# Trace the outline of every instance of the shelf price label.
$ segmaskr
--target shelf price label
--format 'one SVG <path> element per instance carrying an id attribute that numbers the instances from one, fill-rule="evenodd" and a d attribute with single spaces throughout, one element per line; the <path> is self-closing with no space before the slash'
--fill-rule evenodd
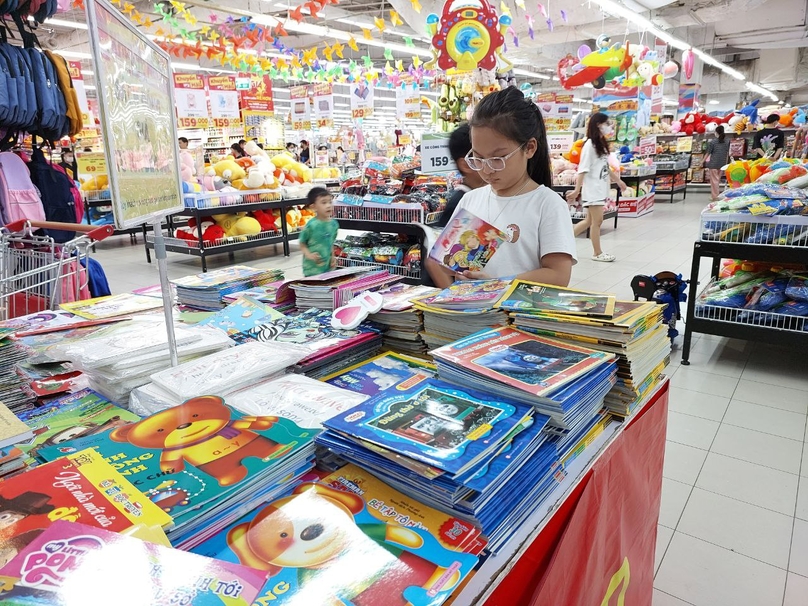
<path id="1" fill-rule="evenodd" d="M 656 135 L 648 135 L 650 136 L 643 137 L 639 140 L 638 147 L 639 154 L 645 156 L 656 155 L 657 140 Z"/>
<path id="2" fill-rule="evenodd" d="M 548 149 L 550 154 L 559 155 L 569 150 L 572 146 L 574 139 L 574 135 L 572 131 L 556 131 L 554 132 L 548 132 L 547 135 Z"/>
<path id="3" fill-rule="evenodd" d="M 676 152 L 691 152 L 693 144 L 693 137 L 688 136 L 677 139 L 676 146 Z"/>
<path id="4" fill-rule="evenodd" d="M 95 176 L 107 174 L 107 166 L 104 152 L 82 152 L 76 156 L 77 167 L 79 175 L 84 175 Z"/>
<path id="5" fill-rule="evenodd" d="M 209 122 L 208 118 L 182 117 L 178 119 L 178 123 L 180 128 L 189 129 L 203 129 L 208 127 Z"/>
<path id="6" fill-rule="evenodd" d="M 422 172 L 427 173 L 442 173 L 458 170 L 449 151 L 449 134 L 439 133 L 425 133 L 422 138 L 421 149 L 421 156 Z"/>

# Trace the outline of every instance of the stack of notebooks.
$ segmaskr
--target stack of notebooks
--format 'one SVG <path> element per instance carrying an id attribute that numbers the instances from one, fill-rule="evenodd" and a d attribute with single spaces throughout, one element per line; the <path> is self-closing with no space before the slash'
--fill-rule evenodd
<path id="1" fill-rule="evenodd" d="M 274 349 L 282 349 L 292 345 L 304 347 L 310 352 L 294 365 L 293 371 L 317 378 L 331 374 L 337 370 L 378 353 L 382 344 L 382 337 L 379 331 L 366 322 L 351 330 L 336 329 L 331 326 L 332 311 L 310 308 L 296 315 L 289 315 L 281 319 L 266 321 L 253 328 L 231 336 L 238 343 L 271 343 Z"/>
<path id="2" fill-rule="evenodd" d="M 651 394 L 660 381 L 670 356 L 670 344 L 662 317 L 662 306 L 649 302 L 615 301 L 614 296 L 572 290 L 520 281 L 515 281 L 510 291 L 504 296 L 499 305 L 509 311 L 516 328 L 574 345 L 580 345 L 616 355 L 618 366 L 617 383 L 607 396 L 605 402 L 608 410 L 618 416 L 627 416 L 646 398 Z"/>
<path id="3" fill-rule="evenodd" d="M 336 416 L 324 424 L 327 429 L 316 441 L 339 457 L 367 469 L 392 486 L 436 508 L 479 525 L 489 540 L 489 549 L 496 552 L 519 526 L 513 522 L 528 515 L 557 482 L 560 470 L 556 448 L 545 429 L 550 417 L 538 413 L 531 407 L 471 389 L 458 387 L 432 378 L 428 369 L 401 356 L 387 354 L 349 370 L 328 381 L 372 396 L 349 413 Z"/>
<path id="4" fill-rule="evenodd" d="M 300 309 L 316 308 L 320 309 L 333 310 L 346 304 L 361 292 L 383 288 L 400 281 L 403 277 L 390 274 L 387 270 L 371 270 L 360 268 L 347 268 L 291 282 L 288 287 L 293 291 L 295 299 L 295 306 Z"/>
<path id="5" fill-rule="evenodd" d="M 423 339 L 430 349 L 441 347 L 481 330 L 506 325 L 508 320 L 507 315 L 501 310 L 492 307 L 503 291 L 502 287 L 506 282 L 497 280 L 458 282 L 436 294 L 413 299 L 414 307 L 423 313 L 424 323 Z"/>
<path id="6" fill-rule="evenodd" d="M 27 387 L 27 382 L 16 371 L 17 364 L 24 361 L 29 357 L 25 349 L 19 346 L 12 340 L 11 335 L 15 333 L 15 328 L 0 328 L 0 402 L 4 403 L 10 410 L 15 412 L 27 409 L 33 406 L 37 398 Z"/>
<path id="7" fill-rule="evenodd" d="M 230 294 L 273 283 L 283 279 L 283 271 L 273 269 L 258 269 L 245 266 L 230 267 L 190 276 L 173 281 L 177 294 L 178 304 L 203 310 L 215 311 L 224 307 L 223 297 Z"/>
<path id="8" fill-rule="evenodd" d="M 33 439 L 34 435 L 32 429 L 18 418 L 10 409 L 0 402 L 0 479 L 10 474 L 18 472 L 26 467 L 25 453 L 19 446 Z"/>
<path id="9" fill-rule="evenodd" d="M 425 355 L 427 346 L 421 335 L 424 330 L 423 313 L 414 307 L 411 299 L 438 293 L 437 289 L 425 286 L 415 286 L 398 283 L 384 289 L 377 291 L 383 298 L 384 302 L 381 311 L 368 316 L 368 320 L 380 328 L 383 332 L 383 347 L 387 349 L 407 354 Z"/>
<path id="10" fill-rule="evenodd" d="M 431 352 L 436 364 L 440 378 L 459 385 L 466 385 L 527 404 L 551 418 L 549 427 L 560 434 L 574 433 L 591 420 L 603 406 L 605 396 L 615 383 L 616 367 L 614 354 L 584 348 L 522 332 L 509 327 L 504 327 L 480 332 Z"/>

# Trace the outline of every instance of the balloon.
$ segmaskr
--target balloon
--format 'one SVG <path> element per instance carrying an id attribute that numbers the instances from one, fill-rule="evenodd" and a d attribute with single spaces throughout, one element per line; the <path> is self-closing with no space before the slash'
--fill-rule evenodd
<path id="1" fill-rule="evenodd" d="M 679 71 L 679 67 L 677 63 L 673 61 L 669 61 L 664 64 L 662 72 L 664 77 L 669 79 L 674 77 Z"/>
<path id="2" fill-rule="evenodd" d="M 691 49 L 686 49 L 683 54 L 683 69 L 685 77 L 688 79 L 692 78 L 695 62 L 695 56 Z"/>

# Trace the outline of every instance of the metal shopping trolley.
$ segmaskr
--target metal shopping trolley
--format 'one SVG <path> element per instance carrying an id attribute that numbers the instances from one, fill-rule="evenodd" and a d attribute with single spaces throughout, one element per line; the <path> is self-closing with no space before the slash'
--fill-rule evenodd
<path id="1" fill-rule="evenodd" d="M 86 262 L 94 243 L 102 240 L 113 233 L 113 227 L 53 222 L 19 221 L 0 228 L 0 321 L 36 312 L 54 309 L 61 303 L 88 298 L 88 277 Z M 44 232 L 37 232 L 41 228 L 76 232 L 76 238 L 64 243 L 58 243 Z"/>

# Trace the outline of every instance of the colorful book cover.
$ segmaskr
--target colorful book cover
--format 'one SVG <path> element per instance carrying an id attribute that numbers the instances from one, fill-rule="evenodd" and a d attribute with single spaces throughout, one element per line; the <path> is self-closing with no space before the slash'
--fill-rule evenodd
<path id="1" fill-rule="evenodd" d="M 40 449 L 59 445 L 68 441 L 111 430 L 139 420 L 139 416 L 112 403 L 103 396 L 90 389 L 83 390 L 52 400 L 41 407 L 19 413 L 19 418 L 35 432 L 33 438 L 18 445 L 28 455 L 27 464 L 35 463 Z"/>
<path id="2" fill-rule="evenodd" d="M 434 379 L 425 379 L 406 391 L 388 390 L 361 404 L 348 413 L 336 416 L 324 423 L 325 428 L 382 446 L 388 450 L 434 466 L 456 475 L 461 474 L 499 446 L 502 440 L 532 409 L 526 406 L 494 400 L 490 395 L 463 388 Z"/>
<path id="3" fill-rule="evenodd" d="M 430 305 L 436 307 L 463 307 L 470 308 L 491 307 L 497 302 L 511 285 L 511 280 L 500 280 L 484 280 L 462 281 L 456 282 L 447 288 L 434 295 L 430 300 Z"/>
<path id="4" fill-rule="evenodd" d="M 455 271 L 481 271 L 493 256 L 498 248 L 504 242 L 508 241 L 508 236 L 497 228 L 464 209 L 460 209 L 452 218 L 441 233 L 430 252 L 430 258 L 443 265 Z"/>
<path id="5" fill-rule="evenodd" d="M 241 483 L 248 481 L 312 442 L 318 431 L 300 428 L 290 420 L 274 416 L 246 416 L 227 406 L 222 398 L 214 396 L 202 396 L 189 400 L 178 406 L 158 412 L 135 423 L 101 434 L 96 434 L 56 446 L 40 449 L 39 456 L 50 461 L 85 448 L 93 448 L 136 485 L 155 503 L 176 518 L 186 513 L 199 514 L 199 508 Z"/>
<path id="6" fill-rule="evenodd" d="M 71 455 L 62 460 L 37 467 L 0 482 L 0 564 L 5 564 L 45 529 L 57 520 L 76 522 L 119 532 L 139 524 L 166 527 L 172 523 L 172 517 L 155 505 L 97 453 L 92 450 L 86 450 Z"/>
<path id="7" fill-rule="evenodd" d="M 482 331 L 431 352 L 434 358 L 446 361 L 475 373 L 503 383 L 537 396 L 541 396 L 559 388 L 580 376 L 613 359 L 613 355 L 529 334 L 507 327 Z"/>
<path id="8" fill-rule="evenodd" d="M 215 289 L 221 286 L 236 282 L 245 281 L 259 277 L 271 270 L 258 269 L 246 266 L 237 265 L 198 274 L 186 276 L 171 282 L 176 286 L 192 289 Z"/>
<path id="9" fill-rule="evenodd" d="M 411 285 L 400 282 L 376 291 L 383 297 L 383 303 L 382 310 L 387 311 L 404 311 L 413 307 L 412 298 L 429 295 L 433 295 L 440 291 L 436 288 L 420 285 Z"/>
<path id="10" fill-rule="evenodd" d="M 82 320 L 71 313 L 66 311 L 58 310 L 45 310 L 0 321 L 0 328 L 7 329 L 22 329 L 45 328 L 57 327 L 72 324 Z"/>
<path id="11" fill-rule="evenodd" d="M 396 353 L 388 352 L 345 369 L 323 379 L 327 383 L 343 389 L 373 397 L 386 390 L 391 389 L 407 390 L 426 378 L 435 376 L 435 366 L 419 359 Z"/>
<path id="12" fill-rule="evenodd" d="M 91 320 L 97 320 L 133 314 L 156 309 L 162 308 L 162 300 L 151 297 L 126 293 L 124 294 L 108 296 L 60 304 L 60 308 L 81 317 Z"/>
<path id="13" fill-rule="evenodd" d="M 347 465 L 317 483 L 300 484 L 291 494 L 247 515 L 193 551 L 200 554 L 266 571 L 270 578 L 255 604 L 350 604 L 354 606 L 436 606 L 444 602 L 470 572 L 484 543 L 477 528 L 465 521 L 434 510 L 396 491 L 358 467 Z"/>
<path id="14" fill-rule="evenodd" d="M 4 404 L 0 400 L 0 447 L 9 447 L 32 437 L 32 430 L 23 422 Z"/>
<path id="15" fill-rule="evenodd" d="M 511 311 L 547 313 L 560 313 L 568 315 L 580 315 L 611 318 L 614 313 L 616 299 L 614 295 L 599 294 L 520 280 L 515 280 L 500 299 L 496 306 Z"/>
<path id="16" fill-rule="evenodd" d="M 223 562 L 85 525 L 58 521 L 35 539 L 13 560 L 0 569 L 0 602 L 7 606 L 66 606 L 77 602 L 85 606 L 105 606 L 113 603 L 158 606 L 180 605 L 191 606 L 250 606 L 265 583 L 265 575 L 261 571 L 231 563 Z"/>
<path id="17" fill-rule="evenodd" d="M 76 392 L 88 386 L 86 376 L 80 371 L 73 371 L 67 373 L 59 374 L 44 378 L 33 380 L 29 385 L 32 391 L 40 398 L 50 398 L 57 395 L 69 392 Z"/>
<path id="18" fill-rule="evenodd" d="M 261 303 L 270 304 L 275 304 L 278 289 L 284 281 L 278 281 L 272 283 L 225 295 L 222 298 L 223 302 L 230 303 L 243 296 L 249 296 Z"/>
<path id="19" fill-rule="evenodd" d="M 270 306 L 260 302 L 252 297 L 240 293 L 241 296 L 222 310 L 199 322 L 198 325 L 210 325 L 225 331 L 229 336 L 252 329 L 260 324 L 270 321 L 283 320 L 285 316 Z"/>

